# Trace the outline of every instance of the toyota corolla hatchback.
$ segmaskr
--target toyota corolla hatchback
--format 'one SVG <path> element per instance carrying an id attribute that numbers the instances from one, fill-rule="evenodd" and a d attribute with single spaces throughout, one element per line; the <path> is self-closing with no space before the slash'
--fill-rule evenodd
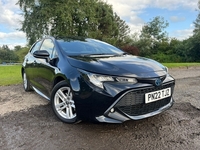
<path id="1" fill-rule="evenodd" d="M 114 123 L 121 123 L 128 120 L 137 120 L 156 115 L 170 108 L 173 104 L 173 100 L 172 96 L 174 91 L 175 81 L 168 73 L 168 69 L 156 61 L 149 59 L 135 56 L 125 53 L 119 49 L 107 43 L 98 40 L 87 38 L 60 38 L 46 37 L 34 43 L 24 60 L 21 71 L 23 79 L 24 87 L 25 91 L 29 91 L 33 90 L 51 102 L 52 109 L 57 117 L 62 121 L 68 123 L 74 123 L 81 120 Z"/>

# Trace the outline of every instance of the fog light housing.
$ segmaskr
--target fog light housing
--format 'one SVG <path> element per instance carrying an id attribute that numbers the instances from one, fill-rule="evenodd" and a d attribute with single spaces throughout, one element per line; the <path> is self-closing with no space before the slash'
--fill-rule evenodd
<path id="1" fill-rule="evenodd" d="M 113 107 L 111 110 L 110 108 L 110 112 L 113 113 L 115 111 Z"/>

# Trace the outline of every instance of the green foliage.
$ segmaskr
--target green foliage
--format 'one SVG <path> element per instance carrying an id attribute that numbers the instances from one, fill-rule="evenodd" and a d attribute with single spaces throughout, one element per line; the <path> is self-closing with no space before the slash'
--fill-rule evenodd
<path id="1" fill-rule="evenodd" d="M 194 20 L 194 25 L 193 36 L 191 37 L 187 40 L 188 46 L 188 52 L 189 58 L 193 61 L 200 61 L 200 1 L 198 1 L 198 13 L 199 13 L 195 21 Z"/>
<path id="2" fill-rule="evenodd" d="M 200 63 L 162 63 L 163 65 L 169 68 L 176 68 L 189 67 L 200 67 Z"/>
<path id="3" fill-rule="evenodd" d="M 170 54 L 158 53 L 159 54 L 152 55 L 151 58 L 158 61 L 159 62 L 167 63 L 174 62 L 182 62 L 181 59 L 181 57 L 174 54 Z"/>
<path id="4" fill-rule="evenodd" d="M 200 35 L 200 1 L 198 1 L 198 13 L 199 13 L 196 19 L 193 23 L 194 23 L 194 27 L 195 27 L 193 31 L 194 35 L 194 36 L 199 35 Z"/>
<path id="5" fill-rule="evenodd" d="M 199 13 L 194 23 L 194 27 L 193 36 L 187 39 L 182 41 L 175 39 L 169 39 L 165 30 L 169 24 L 163 17 L 157 16 L 152 19 L 143 26 L 140 34 L 136 34 L 129 37 L 130 28 L 117 14 L 113 12 L 112 6 L 101 0 L 60 0 L 56 1 L 52 0 L 18 0 L 18 4 L 23 12 L 24 19 L 21 30 L 26 33 L 29 44 L 31 44 L 40 38 L 46 35 L 59 36 L 84 36 L 99 39 L 121 48 L 130 53 L 154 59 L 161 62 L 200 62 L 200 0 L 198 3 Z M 28 49 L 20 47 L 15 47 L 15 53 L 19 58 L 20 63 L 28 50 Z M 0 64 L 6 57 L 5 52 L 0 52 Z M 3 46 L 3 50 L 10 49 L 6 46 Z M 12 57 L 12 54 L 8 55 Z"/>
<path id="6" fill-rule="evenodd" d="M 19 59 L 18 58 L 18 62 L 23 62 L 24 58 L 24 57 L 28 52 L 30 48 L 31 47 L 26 46 L 28 47 L 21 47 L 20 45 L 20 49 L 14 50 L 16 51 L 14 51 L 16 55 L 17 55 Z M 14 48 L 16 49 L 16 47 Z"/>
<path id="7" fill-rule="evenodd" d="M 194 35 L 191 37 L 185 40 L 181 41 L 174 38 L 171 39 L 167 37 L 167 33 L 163 30 L 168 26 L 168 23 L 164 21 L 165 20 L 161 17 L 156 17 L 151 21 L 144 25 L 141 32 L 141 35 L 136 34 L 131 36 L 131 43 L 129 40 L 129 45 L 136 47 L 139 49 L 139 55 L 142 56 L 154 59 L 160 62 L 199 62 L 200 60 L 200 13 L 194 23 L 195 24 Z M 200 5 L 200 1 L 198 4 Z"/>
<path id="8" fill-rule="evenodd" d="M 14 47 L 14 51 L 19 51 L 22 47 L 19 45 L 18 45 Z"/>
<path id="9" fill-rule="evenodd" d="M 188 39 L 187 42 L 188 46 L 187 44 L 188 48 L 187 52 L 189 59 L 190 57 L 190 61 L 197 62 L 199 62 L 200 60 L 200 35 L 194 35 Z"/>
<path id="10" fill-rule="evenodd" d="M 149 22 L 145 25 L 143 27 L 141 33 L 140 38 L 145 39 L 147 38 L 152 39 L 158 41 L 162 41 L 167 37 L 167 33 L 163 30 L 167 27 L 168 27 L 169 23 L 166 21 L 165 21 L 163 17 L 158 16 L 154 18 L 153 19 L 153 20 Z"/>
<path id="11" fill-rule="evenodd" d="M 22 83 L 21 71 L 21 67 L 20 65 L 16 65 L 10 66 L 4 65 L 6 66 L 0 66 L 0 75 L 1 73 L 0 80 L 0 86 L 5 85 L 9 85 Z"/>
<path id="12" fill-rule="evenodd" d="M 153 20 L 149 22 L 145 25 L 142 28 L 142 29 L 139 42 L 138 43 L 138 47 L 140 50 L 140 55 L 144 56 L 147 55 L 149 56 L 157 53 L 158 46 L 160 43 L 161 42 L 166 41 L 168 40 L 167 33 L 163 30 L 169 25 L 167 21 L 165 21 L 163 17 L 158 16 L 154 18 L 153 19 Z"/>
<path id="13" fill-rule="evenodd" d="M 108 42 L 112 44 L 118 43 L 117 41 L 123 40 L 124 37 L 130 30 L 124 21 L 123 21 L 115 14 L 113 12 L 112 6 L 102 1 L 98 0 L 64 0 L 60 1 L 48 0 L 19 0 L 18 3 L 20 7 L 23 12 L 24 19 L 21 30 L 25 32 L 30 45 L 34 43 L 33 42 L 42 37 L 46 35 L 57 36 L 85 36 L 99 39 Z"/>
<path id="14" fill-rule="evenodd" d="M 18 57 L 14 52 L 12 49 L 11 51 L 7 45 L 2 45 L 4 46 L 0 47 L 0 63 L 6 62 L 4 63 L 10 63 L 17 62 L 19 58 Z"/>
<path id="15" fill-rule="evenodd" d="M 4 46 L 0 47 L 0 64 L 5 63 L 14 63 L 23 62 L 24 57 L 28 52 L 30 48 L 29 46 L 24 47 L 20 46 L 19 45 L 14 47 L 14 50 L 10 50 L 7 45 L 2 45 Z"/>

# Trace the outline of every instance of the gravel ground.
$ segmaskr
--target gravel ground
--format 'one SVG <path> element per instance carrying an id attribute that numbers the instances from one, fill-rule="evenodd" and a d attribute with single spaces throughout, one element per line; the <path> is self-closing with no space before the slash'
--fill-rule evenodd
<path id="1" fill-rule="evenodd" d="M 57 149 L 76 150 L 114 150 L 118 149 L 131 150 L 142 150 L 189 150 L 200 150 L 200 119 L 199 115 L 200 103 L 200 68 L 178 68 L 169 70 L 170 74 L 176 79 L 176 84 L 174 96 L 175 102 L 172 108 L 156 116 L 138 121 L 130 121 L 120 124 L 95 124 L 88 122 L 82 122 L 78 124 L 65 124 L 59 121 L 54 115 L 48 102 L 39 96 L 34 92 L 24 92 L 22 85 L 4 86 L 0 86 L 0 150 L 27 150 L 44 149 L 53 150 Z"/>

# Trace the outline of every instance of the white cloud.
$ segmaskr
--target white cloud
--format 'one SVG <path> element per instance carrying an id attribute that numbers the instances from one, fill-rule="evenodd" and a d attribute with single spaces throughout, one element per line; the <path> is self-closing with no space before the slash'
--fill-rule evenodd
<path id="1" fill-rule="evenodd" d="M 131 29 L 131 33 L 137 32 L 141 31 L 142 26 L 144 25 L 145 21 L 140 18 L 139 15 L 144 12 L 146 8 L 157 8 L 171 10 L 180 9 L 185 9 L 185 11 L 193 11 L 196 9 L 197 9 L 198 0 L 180 0 L 178 1 L 172 0 L 127 0 L 107 0 L 106 2 L 109 4 L 113 5 L 113 9 L 122 19 L 125 18 L 127 23 L 130 27 Z M 169 36 L 175 37 L 181 40 L 187 38 L 192 35 L 192 33 L 193 29 L 189 28 L 188 29 L 175 31 L 171 34 Z M 185 20 L 188 18 L 183 17 L 173 16 L 169 19 L 174 22 L 180 22 Z"/>
<path id="2" fill-rule="evenodd" d="M 19 1 L 17 0 L 1 0 L 0 3 L 0 11 L 1 9 L 0 18 L 0 46 L 4 45 L 8 45 L 11 49 L 15 47 L 13 46 L 19 45 L 24 46 L 26 43 L 26 38 L 25 33 L 16 30 L 21 27 L 20 23 L 23 19 L 21 15 L 20 14 L 20 10 L 18 5 L 15 4 Z"/>
<path id="3" fill-rule="evenodd" d="M 0 46 L 4 45 L 8 45 L 9 47 L 9 48 L 13 49 L 14 47 L 14 46 L 18 45 L 25 46 L 26 44 L 26 38 L 25 33 L 24 33 L 21 31 L 15 31 L 17 32 L 12 32 L 8 33 L 0 32 Z"/>
<path id="4" fill-rule="evenodd" d="M 1 0 L 1 3 L 4 4 L 5 8 L 14 10 L 14 11 L 19 9 L 19 5 L 16 5 L 18 1 L 19 0 L 2 0 L 4 1 Z"/>
<path id="5" fill-rule="evenodd" d="M 183 40 L 188 38 L 192 36 L 193 34 L 193 30 L 191 27 L 190 29 L 178 30 L 177 30 L 170 34 L 170 37 L 174 37 L 180 40 Z"/>
<path id="6" fill-rule="evenodd" d="M 186 9 L 188 9 L 195 10 L 197 7 L 198 0 L 181 0 L 177 1 L 173 0 L 137 0 L 107 0 L 107 3 L 113 5 L 113 8 L 114 10 L 119 16 L 124 17 L 130 16 L 131 12 L 136 12 L 140 11 L 148 7 L 157 8 L 166 9 L 170 10 L 175 9 L 182 7 Z M 134 13 L 136 14 L 138 13 Z"/>
<path id="7" fill-rule="evenodd" d="M 131 16 L 130 18 L 130 22 L 127 22 L 127 23 L 129 26 L 131 30 L 131 34 L 138 32 L 140 32 L 142 28 L 142 27 L 144 24 L 145 23 L 144 20 L 143 20 L 137 16 Z"/>
<path id="8" fill-rule="evenodd" d="M 21 31 L 15 31 L 17 32 L 12 32 L 8 33 L 0 32 L 0 39 L 1 41 L 5 39 L 9 39 L 8 38 L 12 40 L 18 40 L 22 38 L 25 38 L 25 33 Z"/>
<path id="9" fill-rule="evenodd" d="M 133 34 L 137 32 L 137 33 L 141 31 L 142 27 L 142 25 L 136 25 L 129 23 L 127 23 L 129 26 L 131 30 L 130 34 Z"/>
<path id="10" fill-rule="evenodd" d="M 140 11 L 148 6 L 149 2 L 149 0 L 142 1 L 140 0 L 107 0 L 107 3 L 113 5 L 113 9 L 119 16 L 124 17 L 130 16 L 131 13 L 137 14 L 141 12 Z"/>
<path id="11" fill-rule="evenodd" d="M 3 0 L 5 1 L 0 1 L 0 11 L 1 9 L 0 17 L 0 24 L 5 26 L 6 27 L 11 30 L 14 30 L 20 27 L 20 22 L 23 18 L 22 17 L 19 13 L 19 6 L 14 4 L 18 3 L 17 2 L 17 0 Z"/>
<path id="12" fill-rule="evenodd" d="M 140 32 L 142 27 L 143 26 L 145 21 L 139 17 L 139 16 L 147 6 L 149 2 L 149 0 L 142 1 L 134 0 L 107 0 L 107 3 L 113 5 L 113 9 L 122 19 L 125 18 L 126 18 L 126 21 L 129 26 L 131 30 L 131 34 L 132 34 L 136 32 Z"/>
<path id="13" fill-rule="evenodd" d="M 186 18 L 185 17 L 171 16 L 170 19 L 172 22 L 181 22 L 186 20 Z"/>
<path id="14" fill-rule="evenodd" d="M 195 10 L 197 7 L 198 0 L 177 0 L 179 1 L 175 0 L 162 0 L 164 1 L 156 0 L 151 0 L 151 6 L 153 5 L 155 7 L 159 8 L 172 10 L 173 9 L 177 9 L 181 7 L 188 9 Z"/>

